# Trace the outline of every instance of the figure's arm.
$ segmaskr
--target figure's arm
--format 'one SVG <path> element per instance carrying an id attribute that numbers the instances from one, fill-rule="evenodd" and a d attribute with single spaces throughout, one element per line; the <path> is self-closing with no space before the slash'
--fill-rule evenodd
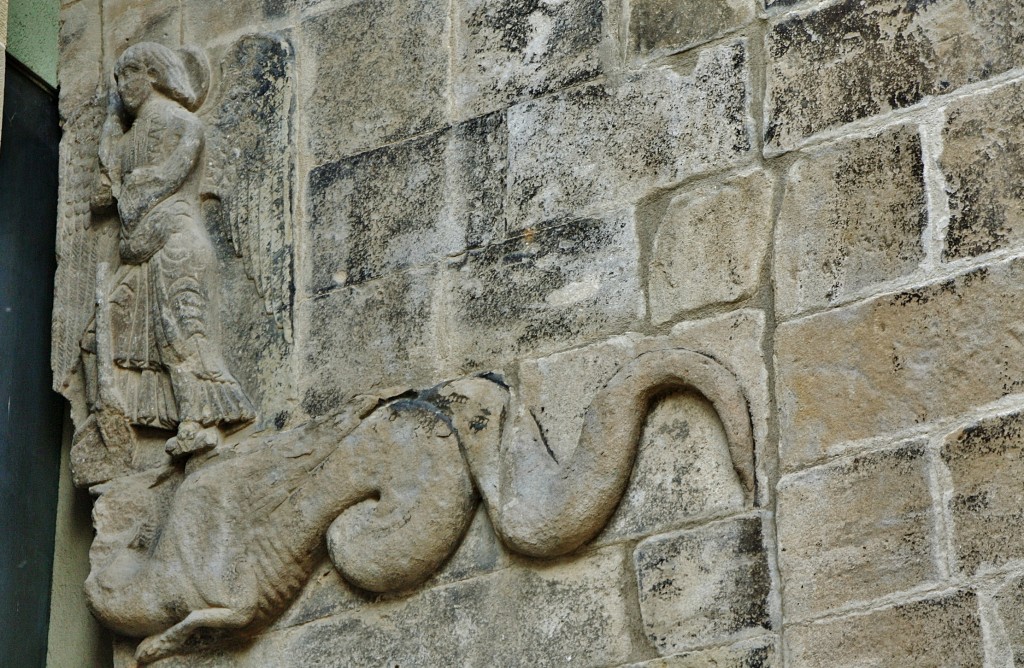
<path id="1" fill-rule="evenodd" d="M 180 135 L 174 150 L 167 159 L 159 163 L 142 167 L 124 175 L 118 202 L 118 209 L 122 219 L 130 233 L 122 238 L 120 244 L 121 258 L 131 262 L 143 262 L 163 247 L 172 231 L 164 220 L 144 219 L 145 215 L 181 187 L 198 162 L 203 146 L 202 126 L 198 120 L 191 116 L 185 119 L 174 119 L 182 122 Z"/>
<path id="2" fill-rule="evenodd" d="M 132 223 L 140 219 L 154 207 L 179 189 L 197 165 L 203 146 L 203 130 L 201 122 L 190 114 L 188 116 L 174 118 L 171 124 L 179 132 L 174 149 L 166 159 L 159 163 L 138 168 L 123 176 L 119 202 L 119 210 L 123 220 Z"/>

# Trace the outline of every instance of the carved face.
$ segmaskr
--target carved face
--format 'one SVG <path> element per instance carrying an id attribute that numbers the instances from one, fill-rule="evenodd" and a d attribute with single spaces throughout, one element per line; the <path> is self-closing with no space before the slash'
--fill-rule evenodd
<path id="1" fill-rule="evenodd" d="M 117 81 L 119 95 L 126 110 L 134 116 L 153 92 L 153 77 L 143 63 L 136 61 L 127 61 L 118 71 L 115 76 Z"/>

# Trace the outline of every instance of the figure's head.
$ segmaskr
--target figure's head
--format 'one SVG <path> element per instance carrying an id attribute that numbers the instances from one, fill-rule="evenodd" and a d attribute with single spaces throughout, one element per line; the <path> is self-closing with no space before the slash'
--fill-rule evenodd
<path id="1" fill-rule="evenodd" d="M 116 64 L 114 74 L 117 83 L 119 95 L 126 110 L 134 115 L 155 91 L 187 108 L 193 108 L 198 98 L 182 58 L 177 53 L 166 47 L 152 42 L 143 42 L 130 47 L 123 52 Z"/>

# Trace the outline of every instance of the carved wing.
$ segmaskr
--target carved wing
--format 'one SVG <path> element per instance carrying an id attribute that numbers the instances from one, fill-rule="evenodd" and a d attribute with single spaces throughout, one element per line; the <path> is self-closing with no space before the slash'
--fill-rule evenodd
<path id="1" fill-rule="evenodd" d="M 51 364 L 54 375 L 53 386 L 56 391 L 63 390 L 79 358 L 82 336 L 94 313 L 96 270 L 99 262 L 113 260 L 116 252 L 116 225 L 107 225 L 93 220 L 90 203 L 99 181 L 98 144 L 106 111 L 105 98 L 98 96 L 66 119 L 60 149 L 58 223 L 56 250 L 58 264 L 54 297 Z"/>
<path id="2" fill-rule="evenodd" d="M 264 302 L 266 313 L 273 316 L 286 341 L 291 341 L 293 274 L 292 180 L 294 163 L 291 119 L 294 91 L 292 47 L 277 35 L 260 34 L 243 36 L 231 47 L 222 64 L 220 87 L 221 93 L 208 124 L 206 183 L 203 196 L 219 201 L 220 223 Z"/>

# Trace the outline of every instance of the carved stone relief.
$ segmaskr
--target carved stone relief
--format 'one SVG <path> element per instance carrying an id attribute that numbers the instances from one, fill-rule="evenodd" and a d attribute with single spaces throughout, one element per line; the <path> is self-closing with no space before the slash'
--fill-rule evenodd
<path id="1" fill-rule="evenodd" d="M 672 391 L 690 391 L 707 398 L 722 422 L 733 466 L 749 507 L 755 498 L 754 439 L 747 401 L 736 377 L 714 358 L 690 350 L 670 349 L 639 354 L 611 377 L 588 407 L 577 447 L 561 459 L 551 450 L 531 408 L 498 373 L 480 374 L 393 396 L 358 395 L 333 414 L 283 431 L 261 428 L 267 419 L 226 360 L 220 320 L 226 309 L 255 307 L 288 344 L 292 338 L 292 158 L 289 116 L 291 51 L 285 40 L 253 34 L 232 45 L 217 78 L 200 50 L 142 43 L 129 47 L 117 60 L 105 113 L 97 103 L 72 124 L 66 148 L 54 365 L 57 387 L 71 400 L 76 427 L 72 456 L 74 481 L 94 493 L 96 530 L 86 591 L 94 615 L 116 633 L 141 640 L 135 658 L 142 664 L 252 634 L 285 611 L 325 554 L 347 581 L 367 592 L 409 591 L 438 570 L 458 546 L 482 500 L 495 531 L 507 549 L 536 558 L 570 554 L 599 534 L 625 491 L 650 403 Z M 252 304 L 223 303 L 219 285 L 225 268 L 214 252 L 213 234 L 229 241 L 260 299 Z M 220 92 L 209 104 L 212 79 Z"/>

